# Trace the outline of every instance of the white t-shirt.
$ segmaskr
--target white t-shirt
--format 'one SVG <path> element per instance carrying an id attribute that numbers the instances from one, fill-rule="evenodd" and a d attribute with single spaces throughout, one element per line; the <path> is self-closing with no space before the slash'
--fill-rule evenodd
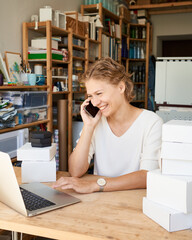
<path id="1" fill-rule="evenodd" d="M 89 163 L 94 154 L 94 174 L 110 177 L 114 177 L 119 176 L 143 169 L 146 170 L 152 170 L 160 167 L 158 162 L 160 155 L 161 139 L 162 123 L 162 119 L 158 115 L 151 111 L 143 110 L 142 112 L 126 132 L 122 136 L 118 137 L 112 132 L 105 117 L 103 115 L 95 129 L 92 139 L 89 152 Z"/>

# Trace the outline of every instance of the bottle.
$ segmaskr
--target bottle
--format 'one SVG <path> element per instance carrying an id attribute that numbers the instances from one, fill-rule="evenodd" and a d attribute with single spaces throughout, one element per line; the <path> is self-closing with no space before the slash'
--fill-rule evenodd
<path id="1" fill-rule="evenodd" d="M 138 27 L 138 38 L 141 39 L 142 39 L 142 28 L 140 27 Z"/>
<path id="2" fill-rule="evenodd" d="M 145 64 L 143 64 L 142 67 L 142 82 L 145 82 Z"/>
<path id="3" fill-rule="evenodd" d="M 139 59 L 141 58 L 141 53 L 140 48 L 141 50 L 140 46 L 140 43 L 138 41 L 136 49 L 136 58 Z"/>
<path id="4" fill-rule="evenodd" d="M 140 54 L 141 52 L 140 57 L 142 59 L 144 59 L 145 58 L 144 47 L 143 45 L 145 44 L 141 43 L 141 47 Z"/>
<path id="5" fill-rule="evenodd" d="M 142 29 L 142 39 L 146 39 L 146 28 L 144 26 Z"/>
<path id="6" fill-rule="evenodd" d="M 133 44 L 133 58 L 136 59 L 137 57 L 137 45 L 135 41 Z"/>
<path id="7" fill-rule="evenodd" d="M 134 51 L 133 44 L 134 43 L 130 42 L 129 54 L 129 58 L 132 59 L 134 58 Z"/>
<path id="8" fill-rule="evenodd" d="M 131 27 L 131 38 L 135 38 L 136 34 L 135 32 L 135 28 L 133 27 Z"/>
<path id="9" fill-rule="evenodd" d="M 138 27 L 135 27 L 135 38 L 138 39 Z"/>
<path id="10" fill-rule="evenodd" d="M 140 66 L 142 65 L 138 66 L 138 81 L 141 82 L 142 82 L 142 66 Z"/>

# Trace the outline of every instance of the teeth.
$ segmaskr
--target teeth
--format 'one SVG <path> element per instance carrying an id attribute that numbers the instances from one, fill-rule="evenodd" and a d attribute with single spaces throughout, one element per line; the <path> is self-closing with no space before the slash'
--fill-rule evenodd
<path id="1" fill-rule="evenodd" d="M 102 106 L 104 107 L 100 107 L 100 110 L 102 110 L 106 108 L 106 106 Z"/>

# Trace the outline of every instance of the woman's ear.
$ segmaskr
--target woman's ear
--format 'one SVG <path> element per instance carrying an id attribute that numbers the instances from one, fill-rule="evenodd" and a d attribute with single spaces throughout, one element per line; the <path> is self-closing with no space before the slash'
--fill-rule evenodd
<path id="1" fill-rule="evenodd" d="M 119 84 L 118 88 L 119 88 L 120 93 L 124 93 L 125 89 L 125 84 L 122 80 Z"/>

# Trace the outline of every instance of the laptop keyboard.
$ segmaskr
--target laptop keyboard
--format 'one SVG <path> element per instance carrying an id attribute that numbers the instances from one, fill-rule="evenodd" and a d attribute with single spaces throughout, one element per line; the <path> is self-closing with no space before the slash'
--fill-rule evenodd
<path id="1" fill-rule="evenodd" d="M 21 193 L 27 210 L 31 211 L 43 208 L 50 206 L 55 205 L 55 203 L 49 201 L 29 191 L 27 191 L 27 190 L 20 187 Z"/>

